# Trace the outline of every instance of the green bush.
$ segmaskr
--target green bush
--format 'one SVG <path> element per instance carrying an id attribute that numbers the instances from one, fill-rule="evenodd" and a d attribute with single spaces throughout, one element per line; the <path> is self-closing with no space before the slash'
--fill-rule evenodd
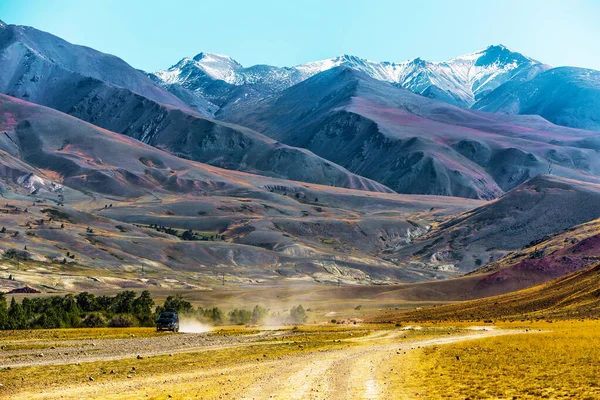
<path id="1" fill-rule="evenodd" d="M 264 323 L 268 316 L 268 310 L 258 305 L 256 305 L 253 310 L 252 312 L 252 316 L 251 320 L 252 324 L 256 325 L 260 325 Z"/>
<path id="2" fill-rule="evenodd" d="M 106 327 L 107 325 L 107 320 L 103 314 L 98 312 L 93 312 L 89 314 L 85 316 L 85 317 L 82 321 L 82 326 L 88 327 L 89 328 Z"/>
<path id="3" fill-rule="evenodd" d="M 301 305 L 297 305 L 299 306 L 294 307 L 290 310 L 290 314 L 291 322 L 293 323 L 297 323 L 302 324 L 306 322 L 308 318 L 304 309 Z"/>
<path id="4" fill-rule="evenodd" d="M 132 327 L 138 325 L 138 322 L 134 316 L 130 314 L 120 314 L 115 316 L 108 322 L 108 326 L 111 327 L 117 327 L 121 328 Z"/>
<path id="5" fill-rule="evenodd" d="M 239 309 L 235 309 L 229 313 L 230 322 L 233 324 L 240 325 L 244 325 L 249 323 L 252 319 L 252 312 L 248 310 Z"/>

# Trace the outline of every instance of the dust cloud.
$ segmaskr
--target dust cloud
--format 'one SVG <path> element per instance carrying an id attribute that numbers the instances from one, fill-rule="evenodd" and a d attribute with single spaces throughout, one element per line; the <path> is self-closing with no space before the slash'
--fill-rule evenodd
<path id="1" fill-rule="evenodd" d="M 201 333 L 208 332 L 212 329 L 209 325 L 204 324 L 193 318 L 187 317 L 181 317 L 179 324 L 179 332 L 184 333 Z"/>

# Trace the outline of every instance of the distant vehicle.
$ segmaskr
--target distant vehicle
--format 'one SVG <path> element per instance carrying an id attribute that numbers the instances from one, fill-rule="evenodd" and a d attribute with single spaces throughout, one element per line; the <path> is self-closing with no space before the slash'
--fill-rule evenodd
<path id="1" fill-rule="evenodd" d="M 173 311 L 167 311 L 160 314 L 158 319 L 156 323 L 156 327 L 157 331 L 165 331 L 179 332 L 179 319 L 177 313 Z"/>

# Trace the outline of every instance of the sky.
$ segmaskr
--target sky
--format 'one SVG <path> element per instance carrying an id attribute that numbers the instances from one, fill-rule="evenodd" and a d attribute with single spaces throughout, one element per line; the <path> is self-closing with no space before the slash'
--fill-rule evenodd
<path id="1" fill-rule="evenodd" d="M 0 19 L 7 23 L 32 26 L 59 36 L 68 41 L 119 56 L 136 68 L 151 71 L 168 68 L 184 57 L 192 57 L 202 51 L 229 55 L 245 66 L 260 64 L 287 66 L 348 54 L 378 61 L 403 61 L 417 57 L 434 61 L 443 61 L 459 55 L 475 52 L 492 44 L 501 44 L 552 66 L 573 66 L 600 69 L 600 0 L 504 0 L 500 1 L 484 0 L 422 0 L 418 1 L 388 0 L 304 0 L 300 1 L 234 0 L 159 0 L 0 0 Z"/>

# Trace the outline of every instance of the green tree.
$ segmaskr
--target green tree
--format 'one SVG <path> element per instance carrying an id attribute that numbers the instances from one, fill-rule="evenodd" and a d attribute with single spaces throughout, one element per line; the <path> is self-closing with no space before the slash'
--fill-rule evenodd
<path id="1" fill-rule="evenodd" d="M 66 327 L 63 323 L 62 319 L 57 310 L 53 308 L 49 308 L 45 313 L 40 314 L 35 323 L 35 328 L 52 329 Z"/>
<path id="2" fill-rule="evenodd" d="M 1 292 L 0 293 L 0 329 L 8 329 L 8 306 L 5 294 Z"/>
<path id="3" fill-rule="evenodd" d="M 302 324 L 306 322 L 308 318 L 304 309 L 301 305 L 297 305 L 299 306 L 294 307 L 290 310 L 290 314 L 291 320 L 294 323 Z"/>
<path id="4" fill-rule="evenodd" d="M 80 309 L 84 312 L 90 312 L 98 310 L 98 306 L 96 296 L 87 292 L 82 292 L 74 296 Z"/>
<path id="5" fill-rule="evenodd" d="M 99 296 L 96 298 L 96 302 L 97 310 L 99 310 L 107 312 L 111 310 L 113 303 L 113 298 L 109 296 L 103 295 L 104 296 Z"/>
<path id="6" fill-rule="evenodd" d="M 154 302 L 149 291 L 145 290 L 141 292 L 140 296 L 133 301 L 133 311 L 135 315 L 142 325 L 146 326 L 150 326 L 154 323 L 152 316 L 152 309 L 155 303 Z"/>
<path id="7" fill-rule="evenodd" d="M 25 313 L 23 309 L 22 305 L 17 302 L 13 296 L 10 307 L 8 311 L 8 329 L 24 329 L 28 328 L 28 325 Z"/>
<path id="8" fill-rule="evenodd" d="M 173 310 L 180 314 L 191 314 L 193 311 L 193 307 L 191 303 L 183 299 L 183 297 L 180 293 L 175 295 L 171 295 L 166 298 L 163 307 L 157 307 L 157 313 L 167 310 Z"/>
<path id="9" fill-rule="evenodd" d="M 134 291 L 125 291 L 117 293 L 112 302 L 112 311 L 117 314 L 122 314 L 126 313 L 129 314 L 133 313 L 133 304 L 136 294 Z"/>
<path id="10" fill-rule="evenodd" d="M 191 240 L 195 240 L 195 237 L 193 232 L 191 229 L 189 230 L 184 231 L 182 235 L 181 236 L 182 240 L 186 240 L 190 241 Z"/>
<path id="11" fill-rule="evenodd" d="M 210 310 L 208 310 L 208 317 L 216 324 L 222 324 L 224 319 L 224 312 L 217 307 L 215 307 Z"/>
<path id="12" fill-rule="evenodd" d="M 239 325 L 243 325 L 247 324 L 251 321 L 252 317 L 252 312 L 248 310 L 240 309 L 233 309 L 229 314 L 230 322 L 233 324 Z"/>
<path id="13" fill-rule="evenodd" d="M 252 324 L 256 325 L 260 325 L 263 324 L 266 319 L 268 315 L 268 311 L 264 308 L 258 305 L 256 305 L 253 310 L 252 312 L 252 316 L 251 320 Z"/>

